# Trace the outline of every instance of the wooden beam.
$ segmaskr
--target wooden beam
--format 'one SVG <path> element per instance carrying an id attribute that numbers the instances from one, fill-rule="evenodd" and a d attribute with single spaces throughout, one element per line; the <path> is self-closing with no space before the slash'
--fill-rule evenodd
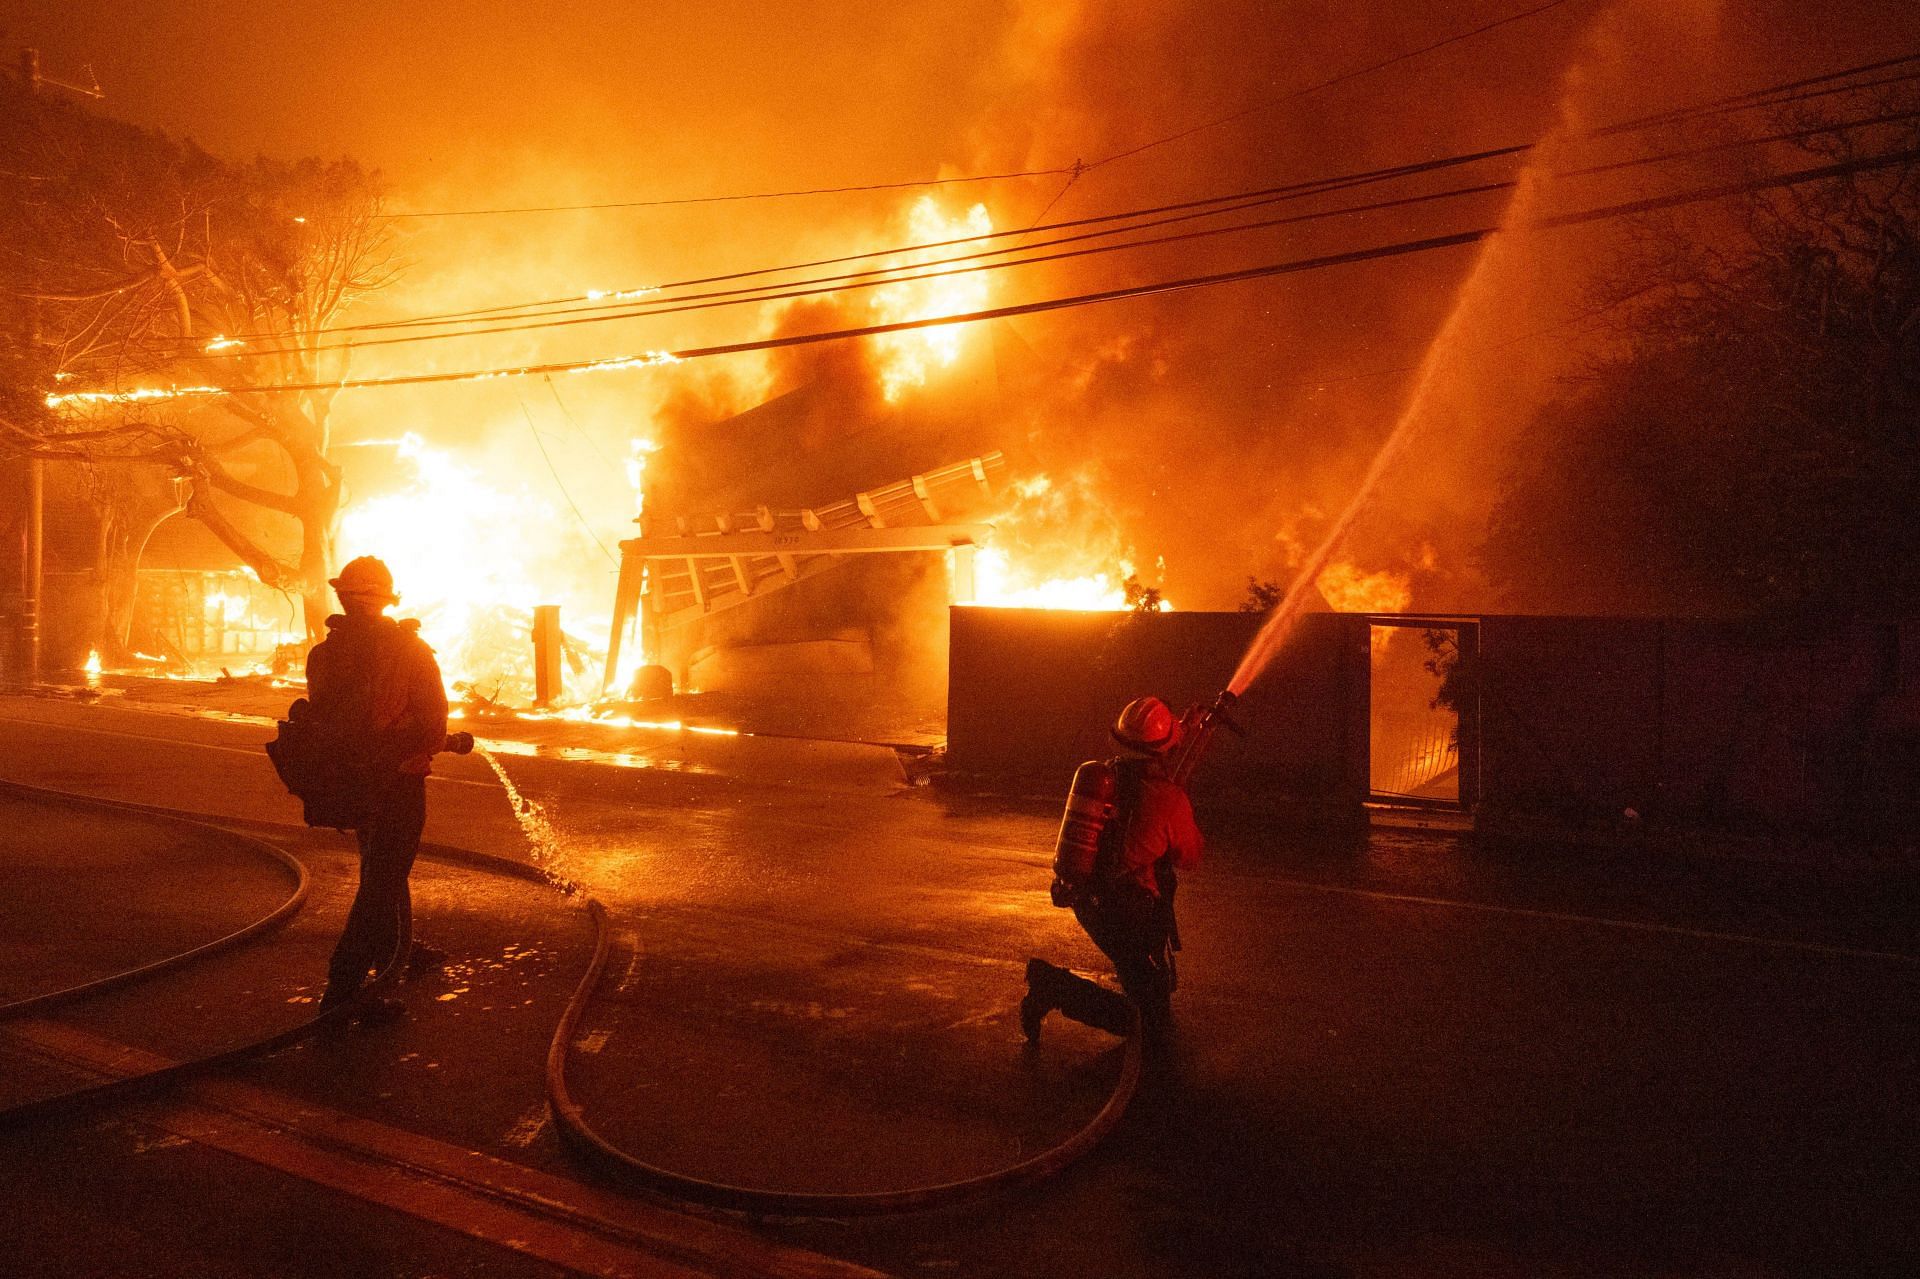
<path id="1" fill-rule="evenodd" d="M 877 509 L 870 493 L 862 492 L 857 494 L 855 499 L 858 509 L 868 520 L 872 528 L 876 529 L 885 528 L 885 523 Z"/>
<path id="2" fill-rule="evenodd" d="M 976 544 L 988 540 L 993 526 L 985 524 L 948 524 L 944 525 L 870 528 L 862 527 L 814 531 L 795 530 L 775 532 L 747 530 L 688 538 L 665 537 L 633 539 L 621 542 L 623 553 L 644 558 L 668 558 L 688 561 L 690 572 L 696 572 L 693 560 L 743 556 L 793 554 L 829 554 L 943 551 L 955 546 Z"/>
<path id="3" fill-rule="evenodd" d="M 617 674 L 624 639 L 641 601 L 645 559 L 623 551 L 616 587 L 614 609 L 601 691 L 605 695 Z"/>
<path id="4" fill-rule="evenodd" d="M 705 588 L 698 562 L 693 557 L 686 557 L 685 562 L 691 581 L 692 590 L 696 600 L 703 611 L 711 607 Z"/>
<path id="5" fill-rule="evenodd" d="M 951 552 L 951 568 L 949 603 L 971 603 L 976 599 L 977 591 L 975 558 L 977 548 L 971 544 L 954 546 Z"/>
<path id="6" fill-rule="evenodd" d="M 938 508 L 931 496 L 924 476 L 916 475 L 911 478 L 913 493 L 920 501 L 929 518 L 936 523 L 940 522 L 941 516 Z"/>

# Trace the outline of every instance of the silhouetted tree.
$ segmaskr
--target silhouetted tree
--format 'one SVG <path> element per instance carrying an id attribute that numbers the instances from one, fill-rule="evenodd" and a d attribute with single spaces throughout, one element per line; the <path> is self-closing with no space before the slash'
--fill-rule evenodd
<path id="1" fill-rule="evenodd" d="M 348 355 L 320 333 L 360 296 L 391 281 L 394 269 L 376 181 L 350 161 L 224 163 L 194 146 L 6 86 L 0 88 L 0 167 L 21 194 L 0 212 L 0 283 L 17 308 L 32 308 L 39 339 L 0 364 L 10 385 L 0 409 L 6 441 L 47 455 L 156 464 L 189 481 L 185 506 L 266 583 L 301 594 L 310 634 L 324 617 L 334 535 L 342 498 L 340 470 L 329 457 L 332 388 L 234 393 L 200 399 L 44 407 L 45 390 L 125 391 L 139 386 L 325 384 L 346 376 Z M 295 521 L 298 552 L 277 556 L 230 507 L 233 502 Z M 120 518 L 109 510 L 108 558 L 131 562 L 155 517 Z"/>
<path id="2" fill-rule="evenodd" d="M 1920 167 L 1910 164 L 1742 198 L 1732 209 L 1642 223 L 1619 269 L 1600 285 L 1600 304 L 1617 309 L 1616 343 L 1522 437 L 1480 553 L 1483 567 L 1511 606 L 1543 610 L 1741 614 L 1836 610 L 1855 615 L 1912 614 L 1920 597 Z M 1920 128 L 1909 120 L 1866 130 L 1817 134 L 1797 147 L 1796 166 L 1920 146 Z M 1858 114 L 1898 114 L 1883 104 L 1854 104 Z"/>
<path id="3" fill-rule="evenodd" d="M 1245 613 L 1264 613 L 1276 606 L 1284 600 L 1287 588 L 1283 584 L 1273 580 L 1261 580 L 1249 574 L 1246 595 L 1238 606 L 1238 611 Z"/>
<path id="4" fill-rule="evenodd" d="M 1159 613 L 1163 607 L 1163 592 L 1161 587 L 1145 585 L 1136 575 L 1128 575 L 1122 583 L 1124 600 L 1130 611 L 1137 613 Z"/>

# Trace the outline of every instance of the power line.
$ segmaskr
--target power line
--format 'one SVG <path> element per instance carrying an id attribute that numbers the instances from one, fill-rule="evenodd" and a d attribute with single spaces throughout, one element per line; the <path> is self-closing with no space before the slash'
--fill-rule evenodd
<path id="1" fill-rule="evenodd" d="M 1457 232 L 1350 251 L 948 315 L 594 360 L 559 361 L 517 367 L 296 383 L 178 388 L 173 396 L 232 395 L 374 388 L 475 381 L 558 373 L 582 373 L 658 366 L 697 359 L 1007 318 L 1250 281 L 1473 244 L 1498 233 L 1498 226 L 1483 226 Z M 1920 160 L 1919 147 L 1788 172 L 1640 199 L 1550 217 L 1525 224 L 1524 230 L 1558 229 L 1887 168 Z"/>
<path id="2" fill-rule="evenodd" d="M 525 400 L 521 398 L 519 402 L 533 439 L 557 487 L 583 529 L 610 563 L 619 564 L 617 560 L 601 541 L 572 498 L 549 455 Z"/>
<path id="3" fill-rule="evenodd" d="M 1826 72 L 1777 85 L 1727 96 L 1703 106 L 1677 108 L 1641 117 L 1635 121 L 1601 130 L 1605 133 L 1629 127 L 1642 128 L 1686 120 L 1707 109 L 1732 108 L 1737 104 L 1758 105 L 1780 105 L 1775 102 L 1759 101 L 1787 95 L 1781 102 L 1798 101 L 1831 94 L 1881 86 L 1910 79 L 1912 75 L 1901 75 L 1855 85 L 1840 85 L 1815 94 L 1798 95 L 1799 90 L 1892 68 L 1920 62 L 1920 52 L 1912 52 L 1840 70 Z"/>
<path id="4" fill-rule="evenodd" d="M 1531 143 L 1427 161 L 1415 162 L 1249 190 L 1103 214 L 1023 228 L 1011 228 L 904 246 L 871 250 L 776 266 L 752 268 L 672 281 L 650 286 L 492 306 L 402 319 L 333 326 L 325 329 L 293 329 L 272 333 L 241 333 L 228 335 L 242 340 L 445 325 L 515 312 L 533 312 L 580 303 L 596 303 L 591 309 L 617 308 L 621 302 L 599 302 L 597 298 L 645 294 L 829 266 L 1113 222 L 1246 199 L 1257 196 L 1297 194 L 1302 197 L 1338 191 L 1524 151 Z"/>
<path id="5" fill-rule="evenodd" d="M 1454 34 L 1438 41 L 1276 96 L 1256 102 L 1233 112 L 1116 152 L 1091 163 L 1086 168 L 1093 170 L 1246 117 L 1296 99 L 1370 74 L 1560 7 L 1570 0 L 1547 0 L 1547 2 L 1484 24 L 1471 30 Z"/>
<path id="6" fill-rule="evenodd" d="M 580 423 L 565 403 L 551 377 L 547 376 L 544 380 L 556 404 L 563 416 L 574 429 L 589 445 L 609 469 L 616 469 L 616 464 L 599 443 Z"/>
<path id="7" fill-rule="evenodd" d="M 637 319 L 736 305 L 759 304 L 881 287 L 1229 235 L 1511 190 L 1516 181 L 1507 179 L 1359 204 L 1043 254 L 1034 250 L 1263 207 L 1289 197 L 1257 198 L 1239 204 L 1180 214 L 1111 230 L 1088 232 L 1010 248 L 986 250 L 904 267 L 878 268 L 793 282 L 690 294 L 620 310 L 587 306 L 530 317 L 519 323 L 498 323 L 451 332 L 419 333 L 317 346 L 300 353 L 315 354 L 444 339 L 466 339 L 511 333 Z M 1701 156 L 1727 150 L 1800 140 L 1816 135 L 1920 119 L 1920 109 L 1849 121 L 1828 123 L 1751 138 L 1740 138 L 1562 171 L 1556 177 L 1580 177 Z M 182 356 L 183 360 L 207 361 L 246 358 L 229 351 Z M 999 262 L 976 261 L 1009 252 L 1028 255 Z M 247 353 L 266 355 L 297 353 L 289 348 Z M 925 269 L 967 262 L 977 263 L 948 270 Z"/>
<path id="8" fill-rule="evenodd" d="M 854 253 L 779 266 L 754 268 L 668 282 L 648 288 L 598 292 L 399 319 L 315 329 L 289 329 L 277 333 L 231 334 L 241 340 L 276 340 L 325 333 L 367 332 L 396 328 L 445 326 L 518 312 L 565 314 L 618 309 L 624 302 L 600 300 L 732 281 L 1090 225 L 1096 225 L 1272 195 L 1310 196 L 1526 152 L 1538 144 L 1530 141 L 1441 158 L 1057 222 Z M 1871 72 L 1920 62 L 1920 53 L 1911 53 L 1625 120 L 1595 130 L 1591 136 L 1605 137 L 1704 118 L 1790 104 L 1920 79 L 1920 69 L 1857 84 L 1833 83 Z M 1818 84 L 1829 86 L 1809 92 L 1800 92 Z"/>
<path id="9" fill-rule="evenodd" d="M 1550 0 L 1543 4 L 1438 41 L 1255 104 L 1234 113 L 1116 153 L 1088 165 L 1075 164 L 988 174 L 738 193 L 588 203 L 390 212 L 376 216 L 388 219 L 417 219 L 621 210 L 750 201 L 908 189 L 1067 175 L 1070 182 L 1082 173 L 1224 124 L 1278 104 L 1388 68 L 1558 7 L 1571 0 Z M 1057 202 L 1068 188 L 1064 186 L 1048 207 Z"/>
<path id="10" fill-rule="evenodd" d="M 596 211 L 696 205 L 909 189 L 1052 176 L 1074 172 L 1071 166 L 976 175 L 752 192 L 564 205 L 527 206 L 386 212 L 374 216 L 385 219 L 418 219 Z"/>
<path id="11" fill-rule="evenodd" d="M 911 266 L 891 267 L 771 285 L 688 294 L 620 309 L 582 307 L 530 316 L 518 323 L 488 322 L 488 327 L 357 340 L 302 349 L 273 348 L 250 351 L 225 350 L 175 356 L 180 361 L 224 361 L 283 354 L 319 354 L 435 340 L 462 339 L 643 318 L 736 305 L 755 304 L 924 281 L 1243 232 L 1508 189 L 1514 184 L 1504 181 L 1364 204 L 1046 254 L 1032 250 L 1271 205 L 1272 197 L 1205 211 L 1178 215 L 1107 231 L 1091 232 L 1023 246 L 956 256 Z M 923 269 L 1016 252 L 1030 256 L 940 270 Z"/>

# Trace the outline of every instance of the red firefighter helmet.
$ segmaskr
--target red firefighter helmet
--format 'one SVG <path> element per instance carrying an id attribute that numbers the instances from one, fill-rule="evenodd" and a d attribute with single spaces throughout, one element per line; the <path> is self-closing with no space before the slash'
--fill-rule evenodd
<path id="1" fill-rule="evenodd" d="M 397 603 L 398 597 L 394 592 L 391 572 L 382 560 L 372 556 L 361 556 L 346 564 L 338 577 L 331 579 L 329 583 L 340 596 L 361 595 L 385 599 L 389 604 Z"/>
<path id="2" fill-rule="evenodd" d="M 1130 749 L 1151 754 L 1163 753 L 1172 747 L 1179 739 L 1180 721 L 1160 698 L 1147 696 L 1133 700 L 1122 710 L 1111 731 L 1116 741 Z"/>

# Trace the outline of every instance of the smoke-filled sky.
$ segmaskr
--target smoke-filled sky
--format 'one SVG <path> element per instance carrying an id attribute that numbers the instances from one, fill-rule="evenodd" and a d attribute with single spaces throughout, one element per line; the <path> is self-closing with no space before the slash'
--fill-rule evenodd
<path id="1" fill-rule="evenodd" d="M 1530 139 L 1567 124 L 1593 124 L 1901 52 L 1920 44 L 1920 19 L 1906 0 L 1579 0 L 1335 87 L 1290 99 L 1289 92 L 1532 7 L 1530 0 L 1360 4 L 1238 0 L 951 0 L 892 3 L 417 3 L 244 4 L 223 0 L 3 2 L 0 38 L 39 48 L 46 75 L 77 81 L 90 63 L 114 116 L 186 135 L 220 155 L 349 156 L 384 172 L 396 210 L 584 203 L 911 180 L 1089 162 L 1265 101 L 1241 119 L 1091 170 L 1064 191 L 1059 177 L 937 188 L 937 210 L 958 222 L 977 200 L 998 228 L 1331 174 Z M 1479 251 L 1466 249 L 1020 321 L 1049 389 L 1009 411 L 1008 437 L 1057 475 L 1084 470 L 1135 558 L 1182 606 L 1232 606 L 1247 576 L 1284 577 L 1414 397 L 1422 359 L 1451 316 L 1459 349 L 1486 352 L 1467 329 L 1504 324 L 1502 297 L 1575 292 L 1571 273 L 1510 261 L 1481 279 L 1474 307 L 1455 307 Z M 913 191 L 679 207 L 401 222 L 408 274 L 378 305 L 391 313 L 437 312 L 821 256 L 904 241 Z M 527 444 L 527 415 L 553 434 L 555 461 L 609 543 L 630 498 L 606 460 L 635 432 L 681 431 L 835 364 L 807 356 L 568 380 L 563 393 L 592 446 L 565 424 L 545 385 L 504 383 L 360 393 L 340 401 L 341 434 L 477 441 L 512 474 L 543 474 Z M 995 274 L 991 304 L 1381 243 L 1502 218 L 1507 195 Z M 859 298 L 795 316 L 748 308 L 367 353 L 357 372 L 412 371 L 605 356 L 872 319 Z M 1389 517 L 1355 541 L 1361 569 L 1407 572 L 1436 556 Z M 1444 424 L 1527 406 L 1457 398 L 1438 411 L 1421 474 L 1497 470 L 1497 459 L 1445 457 Z"/>

